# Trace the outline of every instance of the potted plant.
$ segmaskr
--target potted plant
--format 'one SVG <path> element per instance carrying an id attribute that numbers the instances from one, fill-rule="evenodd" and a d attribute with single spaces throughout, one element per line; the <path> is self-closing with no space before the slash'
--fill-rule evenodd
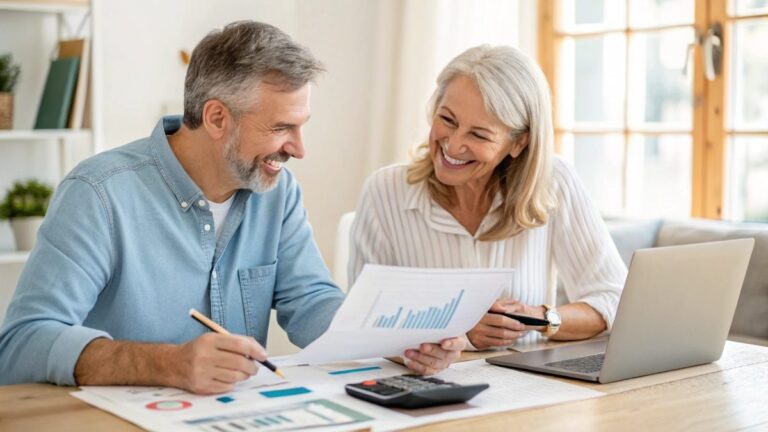
<path id="1" fill-rule="evenodd" d="M 11 129 L 13 126 L 13 91 L 19 81 L 19 76 L 21 69 L 18 64 L 13 64 L 13 58 L 10 54 L 0 55 L 0 130 L 5 129 Z"/>
<path id="2" fill-rule="evenodd" d="M 34 245 L 37 231 L 41 224 L 53 192 L 51 187 L 35 180 L 30 180 L 26 182 L 15 182 L 9 190 L 0 205 L 0 220 L 5 219 L 9 220 L 15 237 L 17 249 L 21 251 L 31 250 Z"/>
<path id="3" fill-rule="evenodd" d="M 0 56 L 0 130 L 11 129 L 13 120 L 13 91 L 18 81 L 20 73 L 20 65 L 14 64 L 11 53 Z"/>

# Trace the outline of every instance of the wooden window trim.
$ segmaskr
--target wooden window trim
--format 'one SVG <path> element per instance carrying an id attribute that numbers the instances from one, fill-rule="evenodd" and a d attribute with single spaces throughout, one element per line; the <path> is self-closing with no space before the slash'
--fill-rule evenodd
<path id="1" fill-rule="evenodd" d="M 741 17 L 728 17 L 726 0 L 695 1 L 694 26 L 697 40 L 707 33 L 711 22 L 720 22 L 723 28 L 724 55 L 722 61 L 722 72 L 711 81 L 707 80 L 702 69 L 704 55 L 700 43 L 695 44 L 693 52 L 693 113 L 692 130 L 671 132 L 689 134 L 692 138 L 692 180 L 691 217 L 721 219 L 723 215 L 725 178 L 726 140 L 733 135 L 752 134 L 768 134 L 766 131 L 727 131 L 725 114 L 727 88 L 729 80 L 729 44 L 732 23 L 737 20 L 760 18 L 767 14 L 759 14 Z M 560 31 L 556 26 L 559 10 L 555 0 L 540 0 L 538 18 L 538 60 L 550 84 L 552 91 L 553 114 L 555 130 L 555 150 L 562 152 L 562 135 L 568 133 L 591 133 L 577 128 L 562 128 L 557 104 L 558 80 L 557 74 L 561 40 L 565 37 L 583 37 L 625 32 L 628 37 L 635 32 L 657 31 L 669 28 L 690 27 L 677 25 L 642 28 L 606 29 L 602 31 L 578 32 L 569 33 Z M 624 128 L 607 130 L 599 129 L 592 131 L 599 134 L 624 133 L 626 147 L 630 135 L 667 133 L 661 130 L 644 131 L 640 128 L 630 128 L 626 118 Z M 627 53 L 627 62 L 631 56 Z"/>

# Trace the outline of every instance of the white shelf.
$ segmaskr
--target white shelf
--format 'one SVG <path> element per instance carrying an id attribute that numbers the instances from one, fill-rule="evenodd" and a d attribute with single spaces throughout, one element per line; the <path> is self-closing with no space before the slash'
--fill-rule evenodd
<path id="1" fill-rule="evenodd" d="M 0 131 L 0 141 L 21 141 L 44 140 L 72 139 L 77 138 L 87 138 L 91 136 L 91 133 L 90 129 L 81 129 L 77 130 L 67 129 L 52 129 L 50 130 L 4 130 Z"/>
<path id="2" fill-rule="evenodd" d="M 26 262 L 29 256 L 28 250 L 23 252 L 0 252 L 0 265 L 9 264 L 22 264 Z"/>
<path id="3" fill-rule="evenodd" d="M 59 14 L 60 13 L 71 13 L 76 12 L 83 13 L 88 11 L 90 7 L 86 4 L 66 3 L 44 2 L 32 2 L 26 1 L 22 2 L 6 1 L 0 1 L 0 10 L 10 11 Z"/>

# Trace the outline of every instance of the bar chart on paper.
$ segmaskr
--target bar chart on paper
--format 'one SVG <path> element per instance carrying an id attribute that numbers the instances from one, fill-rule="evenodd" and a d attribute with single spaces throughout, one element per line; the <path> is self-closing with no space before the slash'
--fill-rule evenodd
<path id="1" fill-rule="evenodd" d="M 374 316 L 373 321 L 370 326 L 374 328 L 380 328 L 421 329 L 443 329 L 447 327 L 460 303 L 464 293 L 464 289 L 461 289 L 458 295 L 452 298 L 446 303 L 440 306 L 431 306 L 420 309 L 409 309 L 404 312 L 404 308 L 401 304 L 395 312 L 389 315 L 381 314 Z M 376 309 L 379 299 L 377 298 L 371 309 L 372 312 Z"/>
<path id="2" fill-rule="evenodd" d="M 429 341 L 438 341 L 464 334 L 478 322 L 504 290 L 511 287 L 514 277 L 514 269 L 433 269 L 372 265 L 368 264 L 364 268 L 342 305 L 337 311 L 327 331 L 291 359 L 297 363 L 321 364 L 330 362 L 402 355 L 404 350 Z"/>
<path id="3" fill-rule="evenodd" d="M 281 405 L 259 409 L 248 412 L 243 412 L 185 420 L 186 425 L 203 432 L 228 432 L 292 430 L 309 429 L 342 425 L 372 420 L 369 416 L 342 405 L 326 399 L 319 399 L 285 405 Z"/>

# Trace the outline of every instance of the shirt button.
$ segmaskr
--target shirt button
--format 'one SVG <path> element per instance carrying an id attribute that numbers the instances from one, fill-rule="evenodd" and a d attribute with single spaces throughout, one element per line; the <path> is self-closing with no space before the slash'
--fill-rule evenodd
<path id="1" fill-rule="evenodd" d="M 210 224 L 205 224 L 204 226 L 204 230 L 206 231 L 210 231 L 211 227 Z"/>
<path id="2" fill-rule="evenodd" d="M 200 207 L 204 207 L 206 205 L 206 201 L 204 200 L 200 200 L 199 199 L 198 204 Z"/>
<path id="3" fill-rule="evenodd" d="M 183 208 L 187 208 L 188 207 L 188 203 L 185 201 L 184 200 L 181 204 L 182 209 Z"/>
<path id="4" fill-rule="evenodd" d="M 212 278 L 215 279 L 217 278 L 217 272 L 214 270 L 212 273 Z"/>

